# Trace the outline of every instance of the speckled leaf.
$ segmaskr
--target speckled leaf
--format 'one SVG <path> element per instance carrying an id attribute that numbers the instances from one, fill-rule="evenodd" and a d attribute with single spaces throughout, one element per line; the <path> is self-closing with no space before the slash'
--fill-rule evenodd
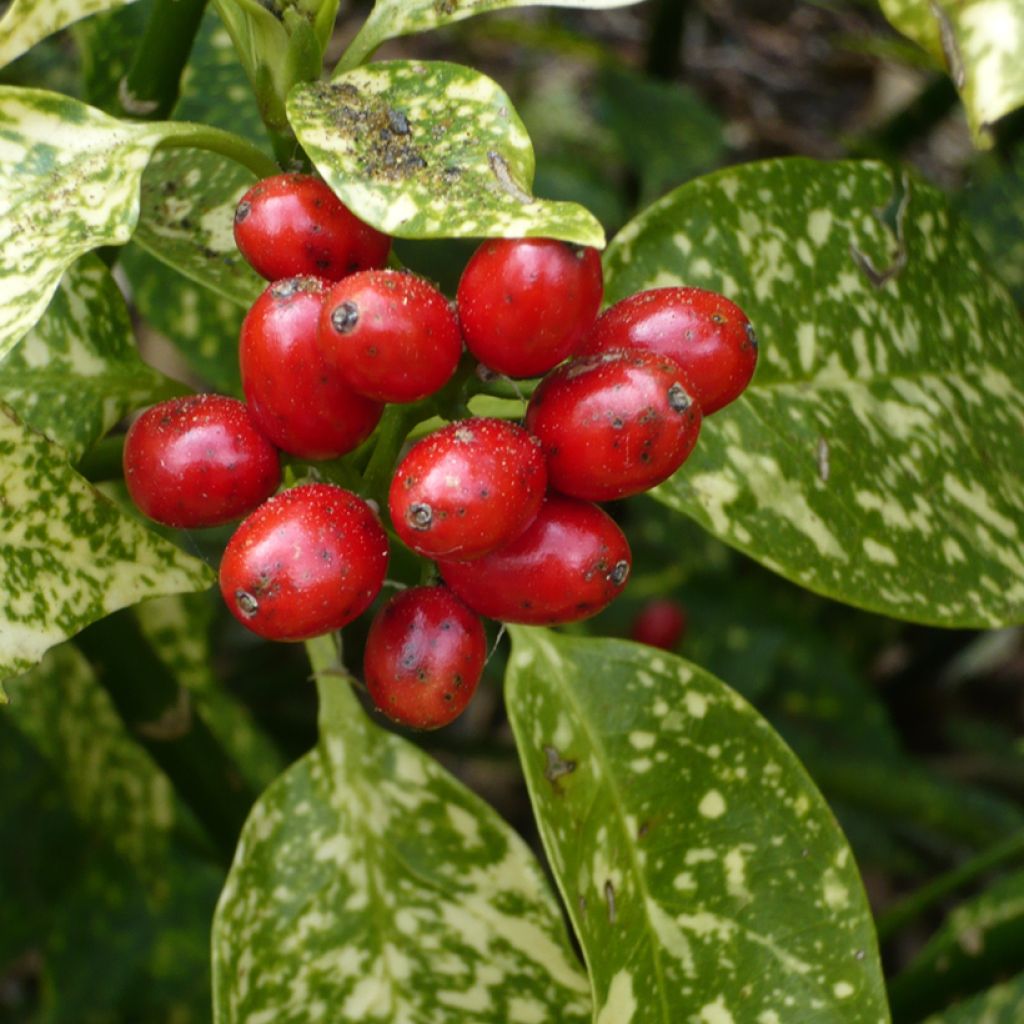
<path id="1" fill-rule="evenodd" d="M 242 258 L 234 242 L 233 231 L 233 213 L 241 196 L 257 180 L 250 171 L 216 154 L 197 150 L 172 150 L 154 155 L 142 178 L 141 211 L 133 241 L 153 256 L 197 283 L 243 307 L 251 305 L 266 285 Z"/>
<path id="2" fill-rule="evenodd" d="M 44 316 L 0 366 L 0 398 L 7 402 L 24 422 L 62 445 L 74 462 L 131 410 L 182 392 L 183 388 L 142 362 L 136 348 L 129 314 L 122 296 L 104 263 L 90 254 L 70 267 Z"/>
<path id="3" fill-rule="evenodd" d="M 929 1017 L 923 1024 L 1019 1024 L 1024 1017 L 1024 973 L 1012 980 L 996 986 L 981 994 L 956 1005 L 944 1013 Z"/>
<path id="4" fill-rule="evenodd" d="M 0 359 L 40 319 L 66 268 L 85 252 L 103 245 L 124 244 L 132 234 L 138 214 L 139 180 L 155 146 L 166 138 L 193 133 L 191 126 L 166 122 L 147 124 L 119 121 L 67 97 L 38 90 L 0 87 L 0 213 L 9 228 L 0 239 Z"/>
<path id="5" fill-rule="evenodd" d="M 385 40 L 434 28 L 486 12 L 513 7 L 524 7 L 540 5 L 573 8 L 604 9 L 629 5 L 640 0 L 377 0 L 341 65 L 350 68 L 363 60 Z"/>
<path id="6" fill-rule="evenodd" d="M 960 0 L 940 3 L 935 0 L 879 0 L 884 14 L 897 29 L 927 50 L 950 75 L 961 94 L 972 129 L 977 139 L 984 142 L 987 128 L 998 119 L 1024 104 L 1024 4 L 1019 0 Z"/>
<path id="7" fill-rule="evenodd" d="M 981 894 L 955 908 L 938 931 L 910 965 L 889 983 L 894 1014 L 900 1019 L 918 1019 L 947 1005 L 951 999 L 972 994 L 1021 967 L 1021 951 L 1024 947 L 1024 873 L 1019 872 L 1000 879 Z"/>
<path id="8" fill-rule="evenodd" d="M 492 80 L 468 67 L 447 63 L 384 62 L 348 72 L 331 83 L 299 84 L 289 96 L 288 115 L 297 136 L 322 175 L 346 204 L 363 219 L 385 232 L 407 238 L 548 236 L 591 246 L 604 246 L 603 229 L 585 208 L 573 203 L 544 201 L 531 195 L 535 158 L 530 140 L 506 93 Z"/>
<path id="9" fill-rule="evenodd" d="M 246 706 L 231 694 L 218 678 L 214 670 L 214 653 L 210 641 L 210 631 L 217 604 L 221 599 L 219 593 L 207 593 L 167 596 L 140 603 L 134 610 L 142 630 L 159 657 L 171 670 L 179 682 L 189 693 L 198 714 L 253 788 L 257 791 L 269 785 L 285 767 L 274 744 L 255 721 Z"/>
<path id="10" fill-rule="evenodd" d="M 5 599 L 0 610 L 0 680 L 29 668 L 50 647 L 107 614 L 148 597 L 206 588 L 212 581 L 211 571 L 201 562 L 186 555 L 133 520 L 95 490 L 66 463 L 66 454 L 43 436 L 24 427 L 9 410 L 0 405 L 0 506 L 5 509 L 3 533 L 0 537 L 0 577 L 4 582 Z"/>
<path id="11" fill-rule="evenodd" d="M 588 962 L 595 993 L 595 1024 L 654 1024 L 813 1021 L 817 1024 L 882 1024 L 888 1016 L 872 921 L 851 852 L 827 807 L 794 755 L 750 706 L 718 680 L 681 659 L 624 641 L 585 639 L 512 626 L 513 649 L 506 682 L 506 703 L 545 848 Z"/>
<path id="12" fill-rule="evenodd" d="M 789 579 L 827 596 L 899 618 L 944 625 L 987 626 L 1024 621 L 1024 446 L 1018 443 L 1024 420 L 1024 326 L 1007 294 L 982 265 L 975 242 L 950 214 L 940 193 L 916 180 L 894 181 L 890 171 L 875 162 L 822 164 L 800 159 L 744 165 L 703 178 L 669 194 L 624 228 L 606 255 L 606 293 L 610 302 L 643 288 L 686 283 L 720 290 L 746 308 L 761 338 L 760 364 L 750 388 L 737 403 L 706 421 L 695 455 L 654 495 Z"/>
<path id="13" fill-rule="evenodd" d="M 135 0 L 14 0 L 0 19 L 0 66 L 8 64 L 44 38 L 87 16 L 127 5 Z"/>
<path id="14" fill-rule="evenodd" d="M 233 301 L 194 282 L 132 243 L 123 249 L 119 265 L 130 282 L 134 305 L 149 324 L 173 342 L 196 372 L 218 390 L 227 393 L 241 395 L 238 355 L 238 339 L 245 308 Z M 174 295 L 174 302 L 167 302 L 167 295 Z"/>
<path id="15" fill-rule="evenodd" d="M 581 1024 L 589 1019 L 589 987 L 567 941 L 559 911 L 540 870 L 526 846 L 500 818 L 413 744 L 373 724 L 359 707 L 346 676 L 336 668 L 333 641 L 327 637 L 309 644 L 321 696 L 320 743 L 264 793 L 245 827 L 213 927 L 216 1024 L 304 1024 L 325 1015 L 336 1024 L 429 1020 L 430 1024 L 506 1024 L 557 1020 L 562 1024 Z"/>

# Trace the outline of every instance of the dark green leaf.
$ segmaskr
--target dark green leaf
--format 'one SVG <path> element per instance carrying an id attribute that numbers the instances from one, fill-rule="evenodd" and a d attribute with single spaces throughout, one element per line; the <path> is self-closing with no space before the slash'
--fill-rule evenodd
<path id="1" fill-rule="evenodd" d="M 289 98 L 288 113 L 293 129 L 319 171 L 346 205 L 364 220 L 383 231 L 406 238 L 547 236 L 598 247 L 604 244 L 603 230 L 593 216 L 580 205 L 539 200 L 531 194 L 535 160 L 530 140 L 507 95 L 493 80 L 467 67 L 449 63 L 392 61 L 352 70 L 331 83 L 308 83 L 297 86 Z"/>
<path id="2" fill-rule="evenodd" d="M 979 995 L 954 1006 L 945 1012 L 928 1018 L 925 1024 L 1018 1024 L 1024 1017 L 1024 973 L 1008 982 L 998 985 Z"/>
<path id="3" fill-rule="evenodd" d="M 944 625 L 997 625 L 1024 620 L 1024 447 L 1017 443 L 1024 421 L 1024 327 L 1006 292 L 989 275 L 969 234 L 953 220 L 940 193 L 916 180 L 897 181 L 881 164 L 784 160 L 731 168 L 684 186 L 655 204 L 620 233 L 606 259 L 607 296 L 612 301 L 644 288 L 688 283 L 721 291 L 747 309 L 762 342 L 759 368 L 745 396 L 706 422 L 696 451 L 686 467 L 654 494 L 775 571 L 819 593 L 897 617 Z"/>
<path id="4" fill-rule="evenodd" d="M 596 1022 L 666 1023 L 751 1021 L 880 1022 L 888 1018 L 871 916 L 850 850 L 823 800 L 794 756 L 751 707 L 715 678 L 676 657 L 622 641 L 582 639 L 512 626 L 513 649 L 506 686 L 506 702 L 546 850 L 586 956 L 596 994 Z"/>
<path id="5" fill-rule="evenodd" d="M 562 1024 L 581 1024 L 589 1019 L 589 988 L 568 944 L 560 914 L 536 862 L 523 843 L 500 818 L 415 746 L 371 723 L 355 699 L 329 636 L 309 645 L 321 697 L 320 744 L 274 783 L 258 802 L 244 830 L 232 871 L 219 905 L 214 930 L 215 1019 L 220 1024 L 274 1020 L 275 1024 L 304 1024 L 324 1013 L 334 1022 L 428 1021 L 432 1024 L 479 1024 L 558 1020 Z"/>

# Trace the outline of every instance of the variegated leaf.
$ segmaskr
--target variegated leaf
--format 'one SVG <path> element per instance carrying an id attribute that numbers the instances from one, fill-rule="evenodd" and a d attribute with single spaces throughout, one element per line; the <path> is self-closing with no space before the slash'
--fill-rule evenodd
<path id="1" fill-rule="evenodd" d="M 340 64 L 336 73 L 362 63 L 384 40 L 435 28 L 482 13 L 507 8 L 554 4 L 569 8 L 606 9 L 636 3 L 640 0 L 440 0 L 376 0 L 374 7 Z"/>
<path id="2" fill-rule="evenodd" d="M 481 1024 L 557 1020 L 562 1024 L 581 1024 L 589 1019 L 589 988 L 568 943 L 559 911 L 536 862 L 523 843 L 500 818 L 415 746 L 370 722 L 355 699 L 329 637 L 309 644 L 321 698 L 320 744 L 269 788 L 256 806 L 244 830 L 214 925 L 215 1021 L 219 1024 L 304 1024 L 324 1015 L 338 1024 L 423 1020 L 436 1024 Z"/>
<path id="3" fill-rule="evenodd" d="M 1024 1017 L 1024 973 L 1009 981 L 998 985 L 974 997 L 957 1004 L 945 1012 L 929 1017 L 923 1024 L 1019 1024 Z"/>
<path id="4" fill-rule="evenodd" d="M 245 309 L 233 301 L 196 283 L 134 244 L 130 244 L 123 249 L 119 264 L 130 282 L 134 305 L 148 322 L 175 344 L 195 371 L 205 380 L 222 392 L 241 395 L 238 355 L 238 340 Z M 167 302 L 167 295 L 174 295 L 174 302 Z"/>
<path id="5" fill-rule="evenodd" d="M 568 636 L 512 626 L 513 649 L 506 682 L 506 703 L 545 848 L 588 963 L 595 994 L 595 1024 L 654 1024 L 813 1021 L 817 1024 L 883 1024 L 888 1014 L 871 916 L 852 855 L 831 813 L 797 759 L 758 714 L 723 683 L 687 662 L 637 644 Z"/>
<path id="6" fill-rule="evenodd" d="M 159 657 L 168 666 L 194 702 L 198 714 L 256 792 L 269 785 L 285 767 L 274 744 L 254 720 L 246 706 L 231 694 L 218 678 L 214 670 L 214 653 L 210 641 L 210 630 L 219 593 L 166 596 L 141 603 L 134 610 L 142 630 Z"/>
<path id="7" fill-rule="evenodd" d="M 4 530 L 0 538 L 0 577 L 4 582 L 5 599 L 0 610 L 0 680 L 23 671 L 40 659 L 47 649 L 99 618 L 148 597 L 204 589 L 212 582 L 212 573 L 202 562 L 186 555 L 126 515 L 69 467 L 66 454 L 51 442 L 22 425 L 10 411 L 0 405 L 0 505 L 4 510 Z"/>
<path id="8" fill-rule="evenodd" d="M 874 163 L 823 164 L 797 159 L 752 164 L 722 171 L 680 188 L 649 208 L 620 233 L 606 255 L 606 289 L 611 302 L 641 289 L 688 283 L 724 292 L 748 311 L 761 341 L 759 366 L 749 390 L 732 407 L 706 420 L 695 455 L 654 495 L 775 571 L 821 594 L 896 617 L 943 625 L 988 626 L 1024 621 L 1024 449 L 1018 440 L 1024 423 L 1024 326 L 1007 294 L 984 267 L 971 235 L 951 216 L 942 194 L 915 179 L 895 180 L 889 169 Z"/>
<path id="9" fill-rule="evenodd" d="M 105 265 L 96 257 L 88 254 L 68 269 L 45 315 L 0 365 L 0 398 L 7 402 L 25 423 L 61 445 L 74 462 L 131 410 L 182 392 L 183 387 L 140 361 L 129 315 L 121 293 Z"/>
<path id="10" fill-rule="evenodd" d="M 130 4 L 135 0 L 13 0 L 0 21 L 0 66 L 6 65 L 27 51 L 39 41 L 85 17 Z"/>
<path id="11" fill-rule="evenodd" d="M 982 893 L 956 907 L 912 963 L 890 982 L 890 992 L 894 1014 L 901 1020 L 917 1020 L 946 1006 L 951 999 L 969 995 L 1019 969 L 1024 941 L 1024 873 L 1018 872 L 998 880 Z"/>
<path id="12" fill-rule="evenodd" d="M 884 14 L 897 29 L 927 50 L 950 75 L 961 94 L 972 130 L 977 140 L 985 143 L 987 130 L 995 121 L 1024 104 L 1024 4 L 1019 0 L 960 0 L 954 3 L 940 3 L 935 0 L 879 0 Z"/>
<path id="13" fill-rule="evenodd" d="M 574 203 L 544 201 L 531 195 L 535 158 L 530 140 L 507 95 L 493 80 L 469 68 L 451 63 L 392 61 L 350 71 L 330 83 L 307 83 L 297 86 L 289 96 L 288 113 L 293 129 L 316 166 L 344 203 L 367 222 L 385 232 L 405 238 L 546 236 L 598 247 L 604 244 L 603 228 L 588 211 Z"/>

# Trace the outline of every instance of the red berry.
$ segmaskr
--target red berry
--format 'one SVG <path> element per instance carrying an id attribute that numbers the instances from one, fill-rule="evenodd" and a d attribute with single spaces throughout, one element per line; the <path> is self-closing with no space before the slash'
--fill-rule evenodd
<path id="1" fill-rule="evenodd" d="M 693 450 L 700 429 L 701 413 L 689 393 L 690 387 L 676 362 L 641 350 L 578 358 L 552 371 L 540 384 L 527 407 L 526 425 L 541 441 L 547 458 L 550 487 L 568 495 L 592 501 L 606 501 L 646 491 L 675 472 Z"/>
<path id="2" fill-rule="evenodd" d="M 457 294 L 459 316 L 467 347 L 478 360 L 492 370 L 514 377 L 530 377 L 546 372 L 575 352 L 576 348 L 595 321 L 603 293 L 601 262 L 597 250 L 550 239 L 497 239 L 485 241 L 473 254 L 462 275 Z"/>
<path id="3" fill-rule="evenodd" d="M 409 273 L 381 270 L 355 274 L 335 285 L 326 296 L 320 320 L 319 343 L 328 364 L 335 367 L 351 388 L 364 396 L 386 402 L 410 402 L 435 393 L 452 377 L 461 355 L 462 343 L 456 318 L 445 296 L 424 280 Z"/>
<path id="4" fill-rule="evenodd" d="M 390 488 L 389 505 L 393 527 L 406 546 L 427 557 L 469 560 L 482 556 L 520 536 L 538 512 L 546 491 L 547 475 L 544 456 L 536 439 L 521 427 L 500 420 L 480 418 L 450 424 L 415 444 L 398 466 Z"/>
<path id="5" fill-rule="evenodd" d="M 633 621 L 630 632 L 631 639 L 641 643 L 671 651 L 676 649 L 685 633 L 687 618 L 683 607 L 676 601 L 669 599 L 651 599 L 640 609 Z"/>
<path id="6" fill-rule="evenodd" d="M 238 527 L 225 549 L 220 568 L 220 589 L 230 611 L 243 625 L 264 638 L 278 640 L 301 640 L 339 629 L 356 618 L 372 603 L 383 583 L 388 557 L 386 536 L 373 510 L 358 496 L 331 484 L 309 484 L 290 489 L 265 502 Z"/>
<path id="7" fill-rule="evenodd" d="M 134 503 L 147 517 L 171 527 L 198 528 L 225 524 L 246 514 L 275 492 L 281 480 L 278 452 L 258 429 L 244 403 L 232 398 L 211 393 L 169 400 L 150 408 L 135 420 L 127 432 L 123 452 L 124 480 Z"/>
<path id="8" fill-rule="evenodd" d="M 631 556 L 627 540 L 612 519 L 597 506 L 574 499 L 549 494 L 533 522 L 520 537 L 503 548 L 472 562 L 440 561 L 441 576 L 458 597 L 477 613 L 502 621 L 542 625 L 552 625 L 584 619 L 600 612 L 621 592 L 630 574 Z"/>
<path id="9" fill-rule="evenodd" d="M 644 349 L 677 360 L 693 387 L 704 416 L 711 415 L 738 397 L 750 381 L 757 362 L 757 341 L 752 325 L 739 307 L 719 294 L 692 287 L 654 289 L 634 294 L 607 309 L 578 350 L 581 355 L 624 349 Z"/>
<path id="10" fill-rule="evenodd" d="M 417 587 L 405 590 L 391 599 L 376 616 L 369 631 L 364 658 L 365 682 L 374 704 L 393 721 L 418 729 L 434 729 L 448 724 L 462 713 L 476 690 L 487 656 L 486 638 L 480 619 L 444 587 Z"/>
<path id="11" fill-rule="evenodd" d="M 317 342 L 318 319 L 328 285 L 315 277 L 295 277 L 272 283 L 253 304 L 243 323 L 240 341 L 240 361 L 243 386 L 252 417 L 266 436 L 284 451 L 306 459 L 328 459 L 349 452 L 371 434 L 382 414 L 382 405 L 355 393 L 325 364 Z"/>
<path id="12" fill-rule="evenodd" d="M 260 181 L 247 191 L 239 203 L 234 216 L 234 234 L 236 243 L 243 256 L 260 275 L 271 281 L 302 275 L 317 276 L 334 282 L 356 271 L 381 267 L 386 264 L 391 242 L 390 238 L 361 221 L 345 207 L 329 187 L 316 176 L 298 174 L 281 174 Z"/>

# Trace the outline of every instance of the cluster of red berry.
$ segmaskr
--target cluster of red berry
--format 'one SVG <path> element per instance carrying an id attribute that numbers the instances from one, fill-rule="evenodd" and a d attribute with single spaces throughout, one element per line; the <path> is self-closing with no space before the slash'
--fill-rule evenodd
<path id="1" fill-rule="evenodd" d="M 240 336 L 240 364 L 246 403 L 216 395 L 195 396 L 154 406 L 134 422 L 125 441 L 125 480 L 139 509 L 161 523 L 188 528 L 216 525 L 247 515 L 225 548 L 220 568 L 220 589 L 235 618 L 264 638 L 297 641 L 343 627 L 368 609 L 384 583 L 389 543 L 375 507 L 335 484 L 305 483 L 271 497 L 280 485 L 279 450 L 306 460 L 332 459 L 352 451 L 372 434 L 387 403 L 409 403 L 434 394 L 454 376 L 465 347 L 487 372 L 520 379 L 545 374 L 526 407 L 525 426 L 480 416 L 454 422 L 414 444 L 395 467 L 387 507 L 393 531 L 412 551 L 436 563 L 444 585 L 406 588 L 384 605 L 369 630 L 364 667 L 367 686 L 377 706 L 396 721 L 425 729 L 447 724 L 463 710 L 477 685 L 487 653 L 479 614 L 507 622 L 553 625 L 583 619 L 605 608 L 626 584 L 631 565 L 630 547 L 614 520 L 594 503 L 645 491 L 674 473 L 695 446 L 702 418 L 737 397 L 753 374 L 757 344 L 742 310 L 720 296 L 694 288 L 665 288 L 636 294 L 598 315 L 604 289 L 597 251 L 547 239 L 484 241 L 464 269 L 455 304 L 418 276 L 385 268 L 391 240 L 355 218 L 318 178 L 292 174 L 261 181 L 242 198 L 235 217 L 235 239 L 244 257 L 270 284 L 247 313 Z"/>

